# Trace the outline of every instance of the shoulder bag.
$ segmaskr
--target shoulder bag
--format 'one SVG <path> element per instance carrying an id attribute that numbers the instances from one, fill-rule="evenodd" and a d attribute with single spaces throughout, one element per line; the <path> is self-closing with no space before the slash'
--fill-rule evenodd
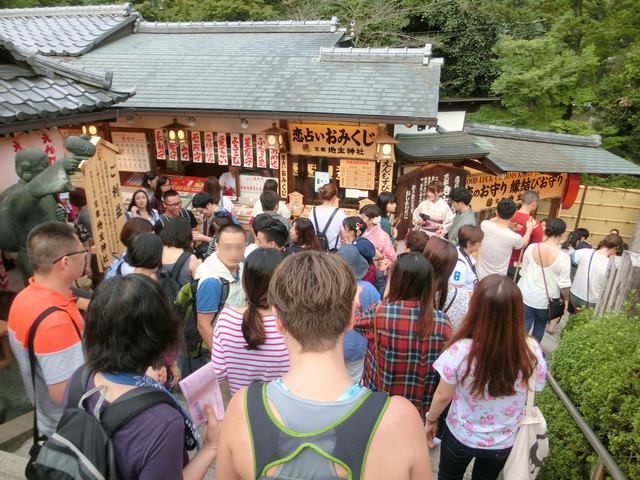
<path id="1" fill-rule="evenodd" d="M 535 370 L 528 382 L 527 398 L 524 417 L 518 428 L 517 436 L 503 470 L 504 479 L 513 480 L 534 480 L 537 476 L 545 459 L 549 453 L 549 444 L 546 420 L 538 407 L 534 405 Z"/>
<path id="2" fill-rule="evenodd" d="M 547 316 L 548 320 L 552 320 L 561 317 L 564 313 L 564 302 L 562 297 L 554 298 L 550 298 L 546 279 L 545 270 L 543 266 L 540 248 L 540 244 L 538 244 L 537 248 L 539 256 L 540 265 L 542 272 L 546 295 L 549 303 Z"/>

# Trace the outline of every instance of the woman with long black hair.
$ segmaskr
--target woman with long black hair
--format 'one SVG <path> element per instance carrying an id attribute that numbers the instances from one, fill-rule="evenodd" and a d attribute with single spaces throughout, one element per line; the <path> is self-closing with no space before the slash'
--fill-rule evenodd
<path id="1" fill-rule="evenodd" d="M 433 280 L 433 268 L 427 259 L 419 253 L 402 253 L 390 269 L 391 274 L 384 300 L 374 308 L 363 314 L 357 304 L 354 329 L 367 338 L 368 343 L 363 380 L 363 385 L 375 390 L 405 397 L 424 415 L 437 385 L 437 375 L 431 365 L 441 353 L 451 334 L 451 327 L 443 313 L 434 309 Z"/>
<path id="2" fill-rule="evenodd" d="M 245 260 L 242 282 L 247 299 L 247 307 L 224 307 L 217 319 L 213 330 L 212 361 L 215 366 L 218 380 L 227 380 L 232 394 L 253 381 L 267 382 L 279 378 L 289 370 L 289 356 L 282 336 L 277 330 L 275 317 L 267 300 L 267 294 L 270 280 L 276 268 L 283 259 L 282 253 L 275 249 L 257 248 Z"/>

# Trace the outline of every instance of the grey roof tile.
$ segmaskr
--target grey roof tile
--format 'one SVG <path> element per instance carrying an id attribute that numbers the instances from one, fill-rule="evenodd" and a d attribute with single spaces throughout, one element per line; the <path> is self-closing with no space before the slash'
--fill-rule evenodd
<path id="1" fill-rule="evenodd" d="M 433 161 L 447 159 L 463 159 L 483 157 L 489 153 L 488 149 L 482 148 L 476 144 L 471 136 L 462 132 L 449 132 L 442 134 L 400 134 L 395 137 L 400 143 L 396 145 L 396 155 L 399 161 L 406 163 L 423 163 L 426 161 Z"/>
<path id="2" fill-rule="evenodd" d="M 266 111 L 270 112 L 331 113 L 358 116 L 387 116 L 428 121 L 435 119 L 437 112 L 440 64 L 434 61 L 427 65 L 389 62 L 317 62 L 320 46 L 333 47 L 341 34 L 331 33 L 163 34 L 136 33 L 106 44 L 78 58 L 76 62 L 94 69 L 113 69 L 115 86 L 124 83 L 136 85 L 137 94 L 122 106 L 141 108 L 180 108 Z M 212 49 L 202 49 L 209 43 Z"/>
<path id="3" fill-rule="evenodd" d="M 17 77 L 10 80 L 0 80 L 0 125 L 20 121 L 64 115 L 87 111 L 99 110 L 121 102 L 130 96 L 129 92 L 106 91 L 95 87 L 59 77 L 52 79 L 44 77 Z"/>
<path id="4" fill-rule="evenodd" d="M 65 7 L 17 9 L 8 9 L 0 10 L 0 36 L 11 43 L 7 47 L 25 48 L 44 55 L 80 55 L 88 51 L 97 44 L 125 26 L 136 21 L 138 17 L 137 13 L 132 13 L 130 4 L 111 6 Z"/>
<path id="5" fill-rule="evenodd" d="M 571 135 L 533 130 L 478 124 L 471 124 L 465 128 L 478 146 L 489 151 L 488 159 L 504 171 L 524 172 L 529 171 L 556 173 L 630 174 L 640 176 L 640 166 L 639 166 L 600 147 L 600 137 L 596 135 L 587 136 Z"/>

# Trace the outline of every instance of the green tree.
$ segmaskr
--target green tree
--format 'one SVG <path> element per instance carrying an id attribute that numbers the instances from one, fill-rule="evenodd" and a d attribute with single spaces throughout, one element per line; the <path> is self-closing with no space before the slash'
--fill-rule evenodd
<path id="1" fill-rule="evenodd" d="M 274 6 L 263 0 L 146 0 L 140 3 L 136 3 L 136 8 L 146 20 L 161 21 L 234 21 L 261 20 L 277 18 L 278 12 Z"/>
<path id="2" fill-rule="evenodd" d="M 434 42 L 434 55 L 442 56 L 445 60 L 445 66 L 442 72 L 440 92 L 443 97 L 489 96 L 491 84 L 495 79 L 498 70 L 494 62 L 496 56 L 492 50 L 497 40 L 501 26 L 470 3 L 462 1 L 446 2 L 431 0 L 427 8 L 419 15 L 414 15 L 408 28 L 414 32 L 425 32 Z"/>
<path id="3" fill-rule="evenodd" d="M 497 66 L 499 74 L 492 86 L 492 91 L 501 96 L 503 105 L 524 122 L 531 121 L 552 121 L 561 118 L 567 120 L 571 119 L 574 105 L 582 106 L 595 101 L 596 91 L 595 75 L 599 64 L 595 52 L 595 47 L 589 46 L 577 53 L 550 34 L 530 40 L 520 40 L 507 36 L 501 37 L 495 48 Z"/>

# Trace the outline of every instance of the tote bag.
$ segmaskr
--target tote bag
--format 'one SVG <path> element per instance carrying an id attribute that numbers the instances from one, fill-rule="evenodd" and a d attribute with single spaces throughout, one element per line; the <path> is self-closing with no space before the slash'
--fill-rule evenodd
<path id="1" fill-rule="evenodd" d="M 524 419 L 520 422 L 516 439 L 503 470 L 505 480 L 534 480 L 537 476 L 544 460 L 549 455 L 549 444 L 546 421 L 538 407 L 534 406 L 535 384 L 534 375 L 530 377 Z"/>

